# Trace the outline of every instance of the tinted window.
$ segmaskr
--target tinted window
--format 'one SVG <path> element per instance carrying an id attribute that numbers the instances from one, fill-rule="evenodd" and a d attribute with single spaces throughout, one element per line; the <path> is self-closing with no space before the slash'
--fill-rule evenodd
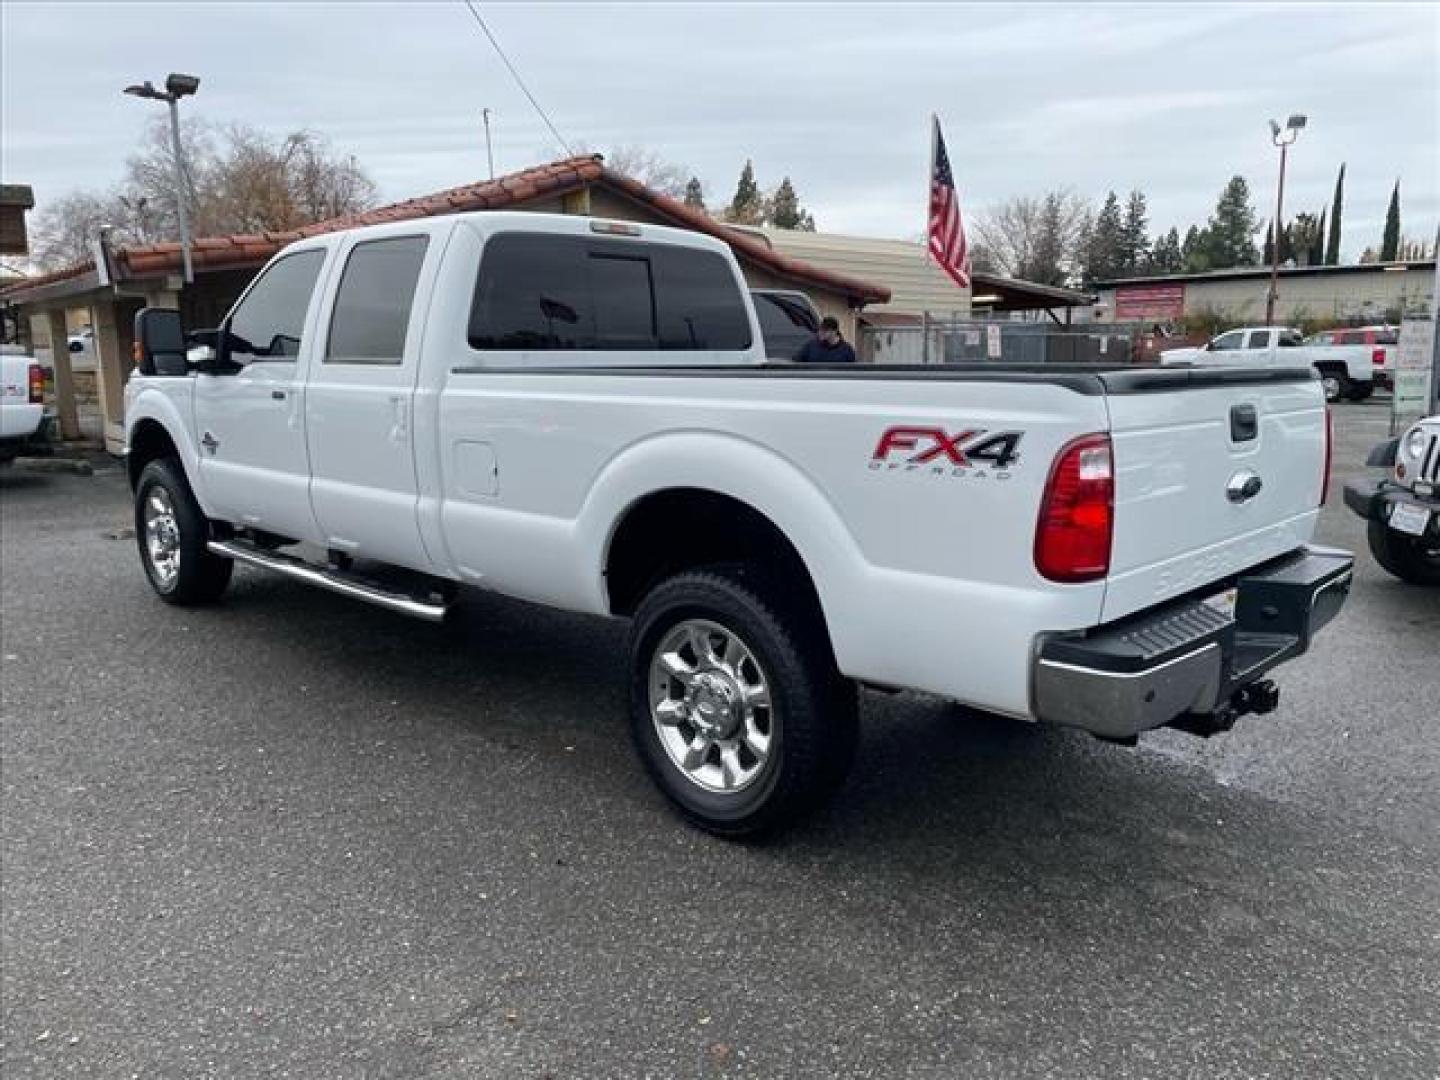
<path id="1" fill-rule="evenodd" d="M 324 250 L 310 250 L 283 257 L 264 272 L 234 311 L 228 324 L 230 356 L 235 363 L 244 364 L 257 360 L 292 358 L 298 354 L 306 315 L 317 278 L 324 262 Z"/>
<path id="2" fill-rule="evenodd" d="M 749 348 L 752 342 L 750 324 L 743 296 L 728 261 L 717 253 L 681 247 L 657 246 L 651 249 L 658 264 L 657 284 L 660 325 L 660 348 L 668 350 L 705 350 L 736 351 Z"/>
<path id="3" fill-rule="evenodd" d="M 727 261 L 718 254 L 690 249 L 562 236 L 503 234 L 487 242 L 472 307 L 468 341 L 476 349 L 552 350 L 738 350 L 750 347 L 750 328 L 742 296 Z"/>
<path id="4" fill-rule="evenodd" d="M 334 304 L 325 361 L 338 363 L 401 364 L 411 307 L 429 238 L 422 236 L 370 241 L 355 245 L 348 258 Z"/>
<path id="5" fill-rule="evenodd" d="M 1398 345 L 1398 335 L 1397 331 L 1391 330 L 1380 330 L 1375 333 L 1375 343 L 1381 345 Z"/>
<path id="6" fill-rule="evenodd" d="M 491 238 L 485 248 L 471 314 L 469 341 L 477 349 L 550 350 L 590 348 L 594 339 L 594 320 L 583 250 L 568 237 L 504 234 Z"/>
<path id="7" fill-rule="evenodd" d="M 1303 340 L 1299 332 L 1295 331 L 1285 331 L 1280 334 L 1278 340 L 1279 347 L 1297 347 L 1303 345 Z"/>
<path id="8" fill-rule="evenodd" d="M 1238 330 L 1218 336 L 1212 343 L 1212 349 L 1219 350 L 1240 349 L 1244 334 Z"/>
<path id="9" fill-rule="evenodd" d="M 1270 343 L 1270 332 L 1267 330 L 1256 330 L 1249 333 L 1246 348 L 1251 350 L 1267 348 Z"/>
<path id="10" fill-rule="evenodd" d="M 650 259 L 590 252 L 586 256 L 596 336 L 591 347 L 616 350 L 655 348 L 656 334 L 655 300 Z"/>
<path id="11" fill-rule="evenodd" d="M 752 293 L 767 357 L 789 359 L 813 337 L 818 327 L 818 321 L 807 300 L 799 295 L 762 292 Z"/>

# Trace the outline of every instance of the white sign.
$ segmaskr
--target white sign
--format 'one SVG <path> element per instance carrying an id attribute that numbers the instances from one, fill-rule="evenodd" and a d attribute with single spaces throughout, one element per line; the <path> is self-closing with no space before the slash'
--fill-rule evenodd
<path id="1" fill-rule="evenodd" d="M 1406 319 L 1402 321 L 1393 374 L 1393 392 L 1392 411 L 1396 421 L 1396 430 L 1400 430 L 1409 420 L 1428 414 L 1431 397 L 1431 388 L 1435 325 L 1432 319 Z"/>
<path id="2" fill-rule="evenodd" d="M 1000 359 L 1002 355 L 1001 328 L 997 325 L 992 325 L 987 326 L 987 357 L 991 359 Z"/>
<path id="3" fill-rule="evenodd" d="M 982 336 L 978 330 L 966 330 L 964 333 L 964 344 L 968 347 L 978 347 Z"/>

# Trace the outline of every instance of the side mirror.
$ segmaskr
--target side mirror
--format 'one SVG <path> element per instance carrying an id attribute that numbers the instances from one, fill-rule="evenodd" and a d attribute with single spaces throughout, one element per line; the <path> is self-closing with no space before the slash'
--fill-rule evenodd
<path id="1" fill-rule="evenodd" d="M 185 353 L 185 341 L 179 310 L 145 307 L 135 315 L 133 353 L 136 364 L 143 375 L 184 376 L 189 370 Z"/>
<path id="2" fill-rule="evenodd" d="M 217 375 L 233 374 L 240 369 L 230 359 L 230 337 L 227 326 L 218 328 L 193 331 L 186 335 L 189 359 L 192 367 L 204 374 Z"/>

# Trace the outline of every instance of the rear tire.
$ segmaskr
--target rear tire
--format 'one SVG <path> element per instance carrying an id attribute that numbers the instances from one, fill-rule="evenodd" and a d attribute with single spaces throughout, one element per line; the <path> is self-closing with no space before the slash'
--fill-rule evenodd
<path id="1" fill-rule="evenodd" d="M 1326 399 L 1327 403 L 1335 403 L 1348 396 L 1353 392 L 1353 383 L 1346 374 L 1333 370 L 1325 370 L 1320 373 Z"/>
<path id="2" fill-rule="evenodd" d="M 1408 583 L 1423 586 L 1440 586 L 1440 541 L 1404 536 L 1395 532 L 1384 521 L 1371 521 L 1368 526 L 1368 541 L 1372 554 L 1381 567 L 1398 578 Z"/>
<path id="3" fill-rule="evenodd" d="M 195 499 L 178 461 L 170 457 L 149 462 L 143 469 L 136 485 L 134 509 L 136 540 L 142 562 L 151 585 L 163 601 L 182 606 L 209 603 L 219 598 L 229 584 L 234 562 L 209 552 L 210 525 Z"/>
<path id="4" fill-rule="evenodd" d="M 1374 384 L 1351 381 L 1346 394 L 1347 399 L 1353 402 L 1363 401 L 1370 398 L 1374 391 Z"/>
<path id="5" fill-rule="evenodd" d="M 789 824 L 821 804 L 844 781 L 855 752 L 858 724 L 855 688 L 837 670 L 820 618 L 787 596 L 787 588 L 744 566 L 724 565 L 680 573 L 659 583 L 642 601 L 633 621 L 630 642 L 632 735 L 645 767 L 661 790 L 690 822 L 711 832 L 733 838 L 759 835 Z"/>

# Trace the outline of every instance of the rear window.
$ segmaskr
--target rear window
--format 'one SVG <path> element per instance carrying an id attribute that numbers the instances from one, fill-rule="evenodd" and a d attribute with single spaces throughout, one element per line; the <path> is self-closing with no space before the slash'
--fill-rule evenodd
<path id="1" fill-rule="evenodd" d="M 727 260 L 716 253 L 687 248 L 553 235 L 500 234 L 486 243 L 472 304 L 468 340 L 475 349 L 543 351 L 576 350 L 613 351 L 739 351 L 751 346 L 750 326 L 741 292 Z"/>
<path id="2" fill-rule="evenodd" d="M 1391 346 L 1398 345 L 1398 333 L 1394 330 L 1381 330 L 1376 332 L 1374 338 L 1375 344 Z"/>
<path id="3" fill-rule="evenodd" d="M 401 364 L 411 308 L 428 243 L 425 235 L 364 242 L 354 246 L 347 260 L 334 305 L 325 359 L 326 363 Z"/>
<path id="4" fill-rule="evenodd" d="M 768 357 L 790 359 L 813 337 L 818 327 L 818 321 L 807 299 L 801 295 L 769 292 L 753 292 L 752 296 L 766 351 Z"/>

